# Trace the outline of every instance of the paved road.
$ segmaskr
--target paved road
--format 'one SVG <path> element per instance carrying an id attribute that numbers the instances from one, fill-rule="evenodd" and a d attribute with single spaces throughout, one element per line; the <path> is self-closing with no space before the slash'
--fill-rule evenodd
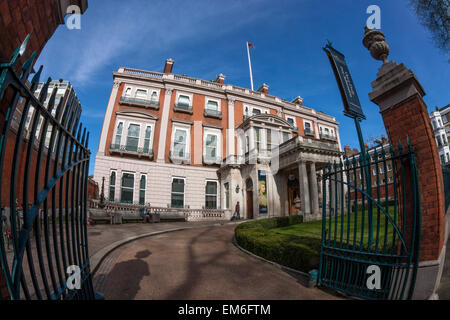
<path id="1" fill-rule="evenodd" d="M 235 247 L 231 242 L 235 226 L 208 227 L 162 234 L 135 241 L 121 247 L 112 253 L 104 262 L 96 275 L 94 282 L 101 286 L 106 299 L 336 299 L 336 297 L 316 288 L 311 289 L 304 286 L 301 279 L 295 279 L 280 269 L 250 256 Z"/>

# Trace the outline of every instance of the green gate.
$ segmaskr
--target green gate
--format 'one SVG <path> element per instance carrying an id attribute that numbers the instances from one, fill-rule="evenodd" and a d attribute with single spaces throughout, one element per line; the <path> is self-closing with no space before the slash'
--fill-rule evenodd
<path id="1" fill-rule="evenodd" d="M 412 299 L 418 263 L 421 223 L 417 170 L 413 151 L 408 141 L 408 145 L 405 151 L 399 141 L 397 151 L 390 145 L 382 145 L 368 151 L 351 156 L 338 163 L 329 164 L 322 174 L 323 217 L 322 224 L 322 240 L 319 275 L 319 284 L 356 297 L 373 300 L 378 299 Z"/>

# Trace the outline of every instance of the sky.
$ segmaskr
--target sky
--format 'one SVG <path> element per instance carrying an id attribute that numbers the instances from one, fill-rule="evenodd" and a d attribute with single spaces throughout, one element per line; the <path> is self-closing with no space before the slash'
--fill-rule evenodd
<path id="1" fill-rule="evenodd" d="M 359 147 L 353 120 L 344 116 L 342 100 L 328 59 L 322 48 L 329 39 L 335 48 L 345 55 L 366 119 L 361 125 L 365 141 L 379 137 L 386 132 L 378 107 L 367 98 L 381 62 L 374 60 L 362 43 L 365 24 L 370 15 L 366 11 L 370 5 L 378 5 L 381 10 L 381 28 L 391 49 L 389 60 L 404 64 L 415 73 L 426 92 L 425 101 L 430 112 L 437 106 L 441 108 L 450 103 L 450 57 L 437 49 L 431 41 L 431 34 L 419 22 L 407 0 L 320 0 L 226 0 L 177 0 L 89 0 L 88 10 L 81 16 L 81 30 L 70 30 L 64 25 L 59 26 L 36 62 L 36 66 L 44 65 L 43 78 L 63 79 L 71 82 L 83 107 L 81 122 L 90 132 L 89 147 L 92 153 L 89 173 L 93 173 L 103 120 L 113 83 L 112 74 L 121 66 L 161 72 L 167 57 L 175 60 L 173 72 L 212 81 L 222 72 L 226 77 L 225 83 L 250 88 L 250 83 L 246 45 L 247 40 L 256 48 L 251 50 L 254 85 L 256 90 L 263 82 L 269 85 L 269 94 L 291 101 L 298 96 L 302 96 L 304 105 L 334 116 L 339 123 L 341 144 L 355 148 Z"/>

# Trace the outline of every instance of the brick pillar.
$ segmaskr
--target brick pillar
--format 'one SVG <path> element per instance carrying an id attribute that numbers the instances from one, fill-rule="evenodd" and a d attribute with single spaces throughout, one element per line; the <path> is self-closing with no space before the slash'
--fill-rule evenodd
<path id="1" fill-rule="evenodd" d="M 439 159 L 438 152 L 426 105 L 423 99 L 425 92 L 414 73 L 403 65 L 385 61 L 378 73 L 376 80 L 372 82 L 373 91 L 369 95 L 370 99 L 380 107 L 380 111 L 390 140 L 396 147 L 400 140 L 403 146 L 407 146 L 407 137 L 409 137 L 416 159 L 418 174 L 418 182 L 420 193 L 422 224 L 420 250 L 419 267 L 414 295 L 414 299 L 425 299 L 432 298 L 440 280 L 445 252 L 445 214 L 443 181 L 442 170 Z"/>

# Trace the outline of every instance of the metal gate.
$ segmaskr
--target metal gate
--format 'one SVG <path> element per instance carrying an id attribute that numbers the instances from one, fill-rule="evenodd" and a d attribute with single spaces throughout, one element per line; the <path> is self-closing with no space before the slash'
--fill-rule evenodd
<path id="1" fill-rule="evenodd" d="M 322 174 L 323 209 L 322 232 L 322 242 L 320 259 L 319 284 L 353 296 L 368 299 L 412 299 L 418 263 L 421 223 L 417 170 L 413 151 L 408 141 L 406 151 L 399 142 L 397 150 L 388 144 L 344 159 L 339 163 L 329 164 Z"/>
<path id="2" fill-rule="evenodd" d="M 6 112 L 5 121 L 1 129 L 0 146 L 0 191 L 2 211 L 0 246 L 0 284 L 3 288 L 0 299 L 94 299 L 88 255 L 87 228 L 87 183 L 90 152 L 87 147 L 89 135 L 79 122 L 81 109 L 78 100 L 72 95 L 63 106 L 62 99 L 56 104 L 57 85 L 53 87 L 51 94 L 47 98 L 47 93 L 51 78 L 42 87 L 37 98 L 34 94 L 39 82 L 42 66 L 27 85 L 27 79 L 32 71 L 36 52 L 31 55 L 22 66 L 18 66 L 18 60 L 24 55 L 29 37 L 24 42 L 13 54 L 11 61 L 0 65 L 0 97 Z M 19 76 L 16 70 L 22 70 Z"/>

